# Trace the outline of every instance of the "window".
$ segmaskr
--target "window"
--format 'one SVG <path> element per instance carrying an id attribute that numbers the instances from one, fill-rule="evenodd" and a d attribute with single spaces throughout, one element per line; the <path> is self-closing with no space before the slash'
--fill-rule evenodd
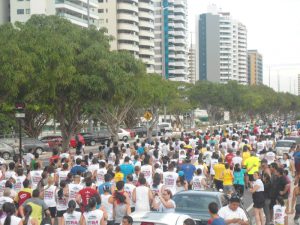
<path id="1" fill-rule="evenodd" d="M 17 9 L 17 13 L 18 15 L 23 14 L 24 14 L 24 9 Z"/>
<path id="2" fill-rule="evenodd" d="M 26 9 L 26 14 L 30 14 L 30 9 Z"/>
<path id="3" fill-rule="evenodd" d="M 98 3 L 103 3 L 103 0 L 98 0 Z"/>
<path id="4" fill-rule="evenodd" d="M 24 1 L 22 0 L 17 0 L 20 1 Z"/>
<path id="5" fill-rule="evenodd" d="M 106 13 L 108 13 L 108 9 L 106 9 Z"/>
<path id="6" fill-rule="evenodd" d="M 98 13 L 103 13 L 104 11 L 104 9 L 98 9 Z"/>

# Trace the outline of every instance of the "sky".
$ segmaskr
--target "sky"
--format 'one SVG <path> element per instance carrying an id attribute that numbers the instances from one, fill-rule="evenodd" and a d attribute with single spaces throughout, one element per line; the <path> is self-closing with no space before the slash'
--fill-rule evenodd
<path id="1" fill-rule="evenodd" d="M 293 93 L 297 93 L 297 74 L 300 74 L 300 0 L 187 0 L 188 4 L 189 24 L 189 32 L 195 32 L 195 26 L 196 16 L 206 12 L 209 4 L 215 4 L 224 11 L 231 13 L 232 18 L 236 19 L 246 25 L 248 33 L 248 49 L 257 49 L 263 55 L 264 65 L 264 84 L 269 85 L 269 73 L 270 75 L 270 86 L 277 91 L 279 86 L 280 91 L 285 91 Z"/>

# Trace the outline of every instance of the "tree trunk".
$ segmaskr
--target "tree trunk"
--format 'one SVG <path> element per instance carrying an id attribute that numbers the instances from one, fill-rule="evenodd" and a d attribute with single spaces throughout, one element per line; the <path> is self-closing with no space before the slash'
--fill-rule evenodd
<path id="1" fill-rule="evenodd" d="M 42 130 L 45 125 L 49 120 L 50 116 L 47 114 L 39 112 L 27 111 L 26 110 L 26 115 L 24 121 L 24 130 L 25 132 L 29 137 L 36 138 L 41 134 Z"/>

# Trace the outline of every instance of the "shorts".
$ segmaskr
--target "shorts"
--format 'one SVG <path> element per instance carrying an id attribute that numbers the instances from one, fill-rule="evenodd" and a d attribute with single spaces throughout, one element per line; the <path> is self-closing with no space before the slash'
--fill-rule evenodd
<path id="1" fill-rule="evenodd" d="M 223 189 L 223 181 L 215 179 L 214 178 L 214 183 L 217 190 Z"/>
<path id="2" fill-rule="evenodd" d="M 56 207 L 49 207 L 48 210 L 49 208 L 51 218 L 55 218 L 56 216 L 56 210 L 57 212 Z"/>
<path id="3" fill-rule="evenodd" d="M 57 217 L 63 217 L 63 214 L 66 213 L 67 210 L 57 210 Z"/>
<path id="4" fill-rule="evenodd" d="M 254 180 L 253 174 L 248 174 L 249 180 L 249 181 L 253 182 Z"/>
<path id="5" fill-rule="evenodd" d="M 244 185 L 234 184 L 235 191 L 239 194 L 240 197 L 242 197 L 244 193 Z"/>
<path id="6" fill-rule="evenodd" d="M 252 196 L 253 198 L 253 208 L 257 208 L 260 209 L 264 207 L 265 201 L 264 196 L 264 192 L 260 191 L 262 192 L 254 192 Z"/>
<path id="7" fill-rule="evenodd" d="M 228 193 L 233 192 L 233 186 L 231 185 L 223 185 L 224 187 L 223 186 L 223 191 L 224 193 Z"/>

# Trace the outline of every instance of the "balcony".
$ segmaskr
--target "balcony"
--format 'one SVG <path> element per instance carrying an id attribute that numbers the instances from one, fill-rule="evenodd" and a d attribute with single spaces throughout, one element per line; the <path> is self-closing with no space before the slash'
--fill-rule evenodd
<path id="1" fill-rule="evenodd" d="M 118 43 L 118 50 L 122 50 L 133 51 L 137 53 L 139 52 L 139 47 L 136 45 L 124 43 Z"/>
<path id="2" fill-rule="evenodd" d="M 79 26 L 87 28 L 88 26 L 88 21 L 78 17 L 71 15 L 67 13 L 61 13 L 57 14 L 57 15 L 64 18 L 68 20 L 74 24 L 79 25 Z"/>
<path id="3" fill-rule="evenodd" d="M 138 23 L 139 21 L 139 20 L 138 16 L 135 16 L 131 14 L 125 13 L 119 13 L 118 15 L 118 19 L 122 20 L 126 20 L 131 21 Z"/>
<path id="4" fill-rule="evenodd" d="M 154 29 L 154 23 L 153 22 L 145 21 L 140 20 L 139 23 L 139 27 L 143 27 L 151 29 Z"/>
<path id="5" fill-rule="evenodd" d="M 139 54 L 142 55 L 153 56 L 153 58 L 155 54 L 154 53 L 154 49 L 139 48 Z"/>
<path id="6" fill-rule="evenodd" d="M 138 11 L 138 7 L 137 5 L 123 2 L 119 2 L 118 5 L 118 9 L 128 10 L 134 12 L 138 13 L 139 9 Z"/>
<path id="7" fill-rule="evenodd" d="M 143 18 L 147 19 L 154 20 L 154 14 L 153 13 L 140 11 L 138 14 L 139 18 Z"/>
<path id="8" fill-rule="evenodd" d="M 66 0 L 57 0 L 55 6 L 56 9 L 66 9 L 70 11 L 77 12 L 75 13 L 81 14 L 87 16 L 88 16 L 88 12 L 87 8 L 79 4 L 76 4 L 70 1 Z M 90 18 L 95 19 L 99 19 L 99 18 L 97 13 L 90 10 Z"/>
<path id="9" fill-rule="evenodd" d="M 125 40 L 139 42 L 139 37 L 138 35 L 123 33 L 119 33 L 118 35 L 118 39 L 121 40 Z"/>
<path id="10" fill-rule="evenodd" d="M 144 30 L 140 30 L 139 32 L 139 36 L 145 37 L 154 38 L 154 32 Z"/>
<path id="11" fill-rule="evenodd" d="M 142 46 L 146 46 L 154 48 L 154 40 L 150 40 L 140 39 L 139 41 L 139 45 Z"/>
<path id="12" fill-rule="evenodd" d="M 119 23 L 118 25 L 118 29 L 121 30 L 126 30 L 130 31 L 139 32 L 139 27 L 137 25 L 128 23 Z"/>
<path id="13" fill-rule="evenodd" d="M 140 9 L 144 9 L 154 12 L 154 5 L 149 3 L 144 2 L 140 2 L 139 1 L 138 6 Z"/>

